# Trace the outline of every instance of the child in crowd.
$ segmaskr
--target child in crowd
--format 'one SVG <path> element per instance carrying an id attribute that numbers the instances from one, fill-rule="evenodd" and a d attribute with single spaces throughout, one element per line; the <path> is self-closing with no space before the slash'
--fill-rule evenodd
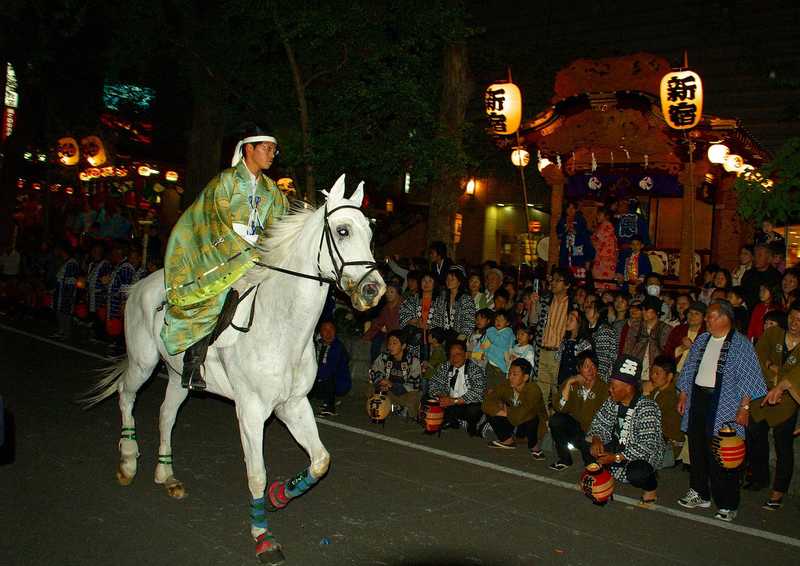
<path id="1" fill-rule="evenodd" d="M 514 338 L 514 334 L 510 327 L 509 313 L 505 310 L 500 310 L 495 312 L 495 322 L 493 327 L 488 328 L 480 347 L 486 354 L 488 362 L 486 367 L 487 389 L 492 389 L 504 381 L 508 370 L 508 364 L 506 360 L 506 355 L 511 349 Z"/>
<path id="2" fill-rule="evenodd" d="M 332 321 L 325 321 L 320 324 L 318 340 L 316 341 L 318 366 L 316 381 L 309 396 L 322 400 L 322 404 L 319 412 L 320 416 L 336 416 L 336 396 L 343 396 L 349 391 L 352 385 L 348 355 L 343 344 L 336 335 L 336 327 Z"/>
<path id="3" fill-rule="evenodd" d="M 732 306 L 733 306 L 735 318 L 735 326 L 738 331 L 744 334 L 747 334 L 750 314 L 745 303 L 745 294 L 743 288 L 740 286 L 733 286 L 728 293 L 728 299 Z"/>
<path id="4" fill-rule="evenodd" d="M 785 331 L 787 327 L 787 314 L 781 311 L 777 310 L 773 310 L 766 314 L 764 318 L 764 329 L 765 333 L 769 328 L 778 327 Z"/>
<path id="5" fill-rule="evenodd" d="M 657 403 L 661 411 L 662 423 L 662 432 L 665 443 L 665 456 L 663 467 L 671 467 L 680 453 L 684 442 L 684 434 L 680 429 L 681 417 L 677 410 L 678 396 L 675 383 L 676 369 L 675 359 L 667 355 L 659 355 L 654 360 L 653 364 L 650 368 L 649 381 L 642 382 L 642 393 Z"/>
<path id="6" fill-rule="evenodd" d="M 511 349 L 509 355 L 509 361 L 513 361 L 516 359 L 521 358 L 527 360 L 534 367 L 534 353 L 535 351 L 531 343 L 533 336 L 532 332 L 529 328 L 521 327 L 516 331 L 516 340 Z"/>
<path id="7" fill-rule="evenodd" d="M 423 395 L 427 395 L 429 388 L 430 380 L 440 365 L 447 359 L 446 350 L 446 334 L 444 330 L 440 328 L 434 328 L 429 333 L 430 355 L 429 359 L 422 363 L 423 371 L 421 388 Z"/>
<path id="8" fill-rule="evenodd" d="M 774 290 L 767 285 L 761 285 L 759 291 L 759 304 L 755 305 L 752 311 L 749 323 L 747 336 L 753 342 L 757 341 L 761 336 L 765 330 L 764 325 L 764 319 L 767 313 L 777 309 L 774 300 L 775 294 Z"/>
<path id="9" fill-rule="evenodd" d="M 494 311 L 488 308 L 482 308 L 476 314 L 476 325 L 475 332 L 469 338 L 467 342 L 467 350 L 472 360 L 485 370 L 486 366 L 486 354 L 480 347 L 481 343 L 484 339 L 488 328 L 494 326 L 495 315 Z"/>

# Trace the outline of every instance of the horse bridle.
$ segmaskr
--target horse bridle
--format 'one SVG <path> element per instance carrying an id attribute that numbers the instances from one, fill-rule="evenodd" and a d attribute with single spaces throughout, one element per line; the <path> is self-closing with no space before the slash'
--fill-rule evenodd
<path id="1" fill-rule="evenodd" d="M 369 268 L 356 284 L 353 289 L 358 289 L 363 281 L 374 271 L 378 270 L 378 264 L 373 261 L 345 261 L 334 239 L 328 218 L 341 209 L 353 209 L 361 211 L 361 207 L 350 204 L 343 204 L 329 211 L 326 203 L 324 211 L 324 223 L 317 254 L 317 269 L 318 275 L 312 275 L 266 264 L 259 261 L 253 261 L 256 265 L 293 276 L 319 281 L 320 285 L 324 283 L 333 283 L 342 291 L 349 294 L 341 282 L 344 270 L 350 266 L 365 266 Z M 323 244 L 327 246 L 328 253 L 333 265 L 333 277 L 323 275 L 320 263 Z"/>

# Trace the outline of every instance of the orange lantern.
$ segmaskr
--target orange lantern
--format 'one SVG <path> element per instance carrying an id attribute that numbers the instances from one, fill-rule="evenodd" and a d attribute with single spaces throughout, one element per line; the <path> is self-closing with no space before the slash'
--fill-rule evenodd
<path id="1" fill-rule="evenodd" d="M 669 72 L 662 78 L 660 88 L 660 97 L 662 112 L 665 120 L 670 127 L 677 130 L 685 130 L 695 127 L 702 118 L 703 98 L 702 82 L 698 74 L 688 70 L 678 70 Z"/>
<path id="2" fill-rule="evenodd" d="M 596 463 L 590 463 L 581 474 L 580 483 L 581 488 L 584 493 L 594 504 L 602 506 L 612 499 L 614 490 L 614 478 L 607 469 Z"/>
<path id="3" fill-rule="evenodd" d="M 58 140 L 58 145 L 57 150 L 58 158 L 61 164 L 67 166 L 71 166 L 75 165 L 79 162 L 80 152 L 77 141 L 72 137 L 64 137 Z"/>
<path id="4" fill-rule="evenodd" d="M 111 337 L 117 337 L 123 334 L 123 321 L 120 319 L 110 319 L 106 321 L 106 333 Z"/>
<path id="5" fill-rule="evenodd" d="M 507 135 L 514 134 L 520 127 L 522 111 L 522 99 L 520 89 L 514 84 L 510 82 L 499 82 L 491 85 L 485 90 L 485 108 L 490 124 L 489 128 L 492 133 L 499 135 Z"/>
<path id="6" fill-rule="evenodd" d="M 716 460 L 723 468 L 731 470 L 736 469 L 743 463 L 746 453 L 746 449 L 745 440 L 737 435 L 735 429 L 730 425 L 733 423 L 724 423 L 720 429 L 718 434 L 712 441 L 712 449 Z"/>
<path id="7" fill-rule="evenodd" d="M 170 182 L 175 182 L 178 180 L 179 176 L 177 172 L 172 170 L 168 171 L 167 171 L 165 175 L 165 179 Z"/>
<path id="8" fill-rule="evenodd" d="M 366 406 L 368 415 L 372 423 L 379 424 L 383 424 L 391 411 L 391 404 L 387 396 L 381 393 L 377 393 L 369 398 Z"/>

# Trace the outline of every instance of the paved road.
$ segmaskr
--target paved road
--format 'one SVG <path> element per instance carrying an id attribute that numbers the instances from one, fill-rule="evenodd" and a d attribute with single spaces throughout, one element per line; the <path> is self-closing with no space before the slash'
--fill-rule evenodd
<path id="1" fill-rule="evenodd" d="M 333 424 L 321 424 L 321 435 L 333 458 L 332 470 L 318 486 L 271 518 L 271 527 L 284 547 L 288 565 L 429 565 L 602 564 L 751 564 L 768 559 L 771 565 L 797 564 L 800 548 L 800 511 L 796 498 L 776 514 L 758 509 L 764 494 L 745 498 L 736 527 L 755 531 L 727 530 L 714 521 L 698 522 L 691 517 L 711 518 L 712 512 L 681 513 L 672 501 L 686 489 L 686 474 L 672 469 L 662 473 L 660 495 L 667 512 L 641 510 L 618 500 L 604 508 L 595 507 L 575 491 L 545 482 L 575 482 L 579 470 L 551 473 L 542 462 L 531 462 L 523 451 L 494 451 L 460 431 L 449 431 L 441 437 L 424 437 L 416 426 L 395 418 L 383 429 L 366 423 L 360 400 L 348 400 Z M 131 487 L 118 487 L 114 477 L 119 421 L 117 406 L 111 399 L 88 413 L 71 404 L 71 399 L 91 384 L 102 361 L 0 327 L 0 390 L 17 416 L 18 451 L 16 464 L 0 468 L 0 564 L 9 565 L 257 565 L 248 531 L 247 488 L 233 406 L 224 400 L 203 396 L 191 397 L 178 418 L 173 441 L 176 473 L 187 485 L 189 498 L 173 501 L 152 480 L 157 444 L 157 412 L 166 382 L 153 378 L 140 394 L 136 409 L 141 471 Z M 279 422 L 271 423 L 264 438 L 270 477 L 285 477 L 307 466 L 306 456 Z M 638 498 L 637 491 L 622 487 L 617 493 Z M 786 537 L 782 542 L 767 539 L 773 532 Z"/>

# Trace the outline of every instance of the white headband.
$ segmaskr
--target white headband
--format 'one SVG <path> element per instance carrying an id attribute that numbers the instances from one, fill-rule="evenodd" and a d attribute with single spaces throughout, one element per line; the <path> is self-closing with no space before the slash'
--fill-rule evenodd
<path id="1" fill-rule="evenodd" d="M 271 142 L 277 144 L 277 139 L 271 136 L 265 135 L 259 135 L 247 137 L 238 142 L 232 159 L 231 166 L 234 167 L 238 164 L 242 157 L 241 149 L 244 144 L 260 142 Z"/>

